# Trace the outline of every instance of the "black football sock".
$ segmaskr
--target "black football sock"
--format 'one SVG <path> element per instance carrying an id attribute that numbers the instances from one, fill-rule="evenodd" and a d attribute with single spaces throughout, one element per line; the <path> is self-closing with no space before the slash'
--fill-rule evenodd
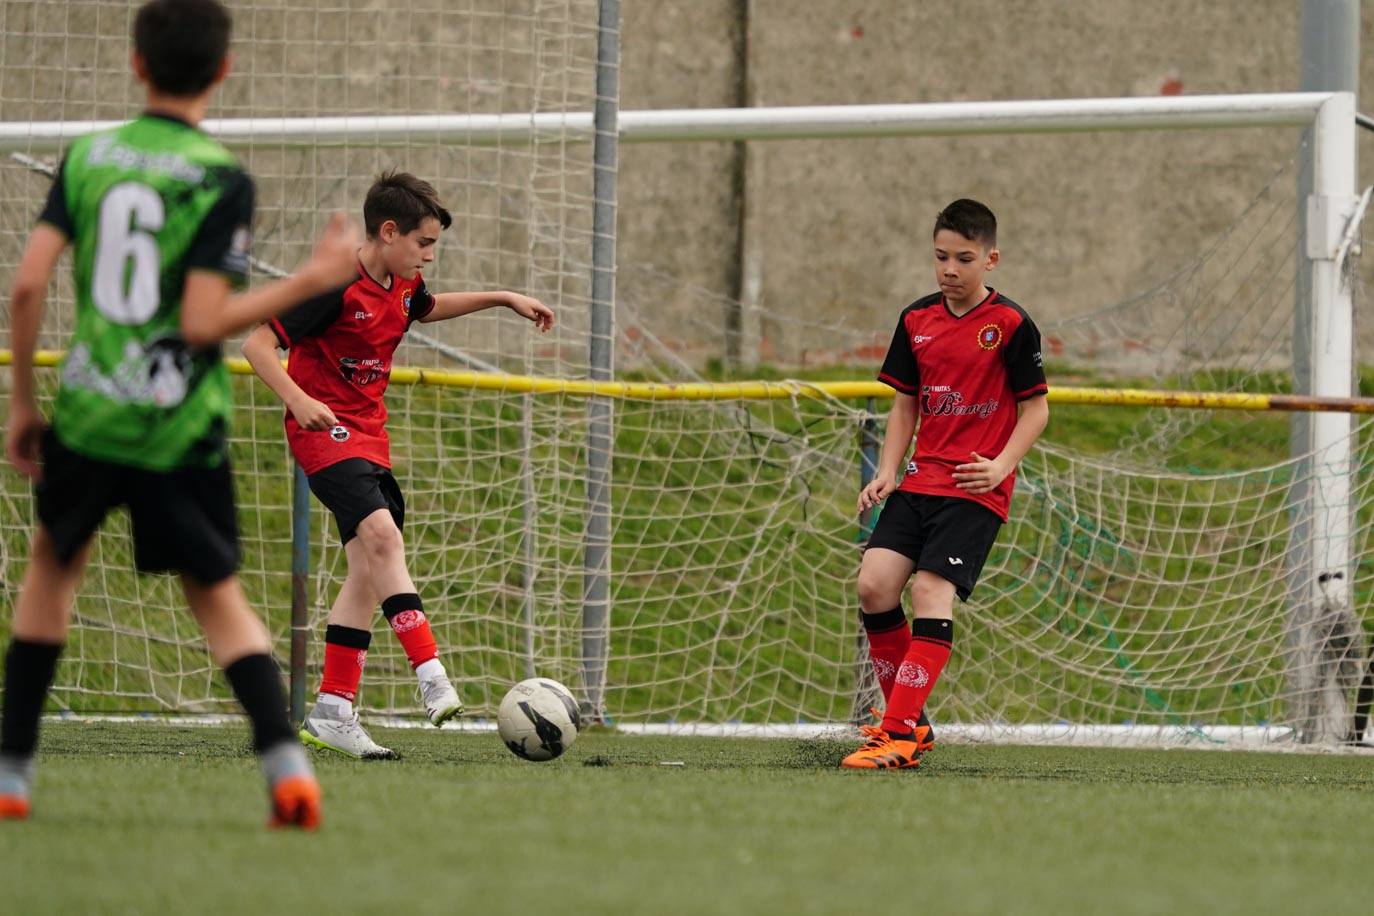
<path id="1" fill-rule="evenodd" d="M 223 669 L 232 689 L 251 721 L 255 749 L 259 754 L 281 742 L 295 742 L 297 738 L 289 720 L 285 695 L 280 674 L 274 661 L 265 653 L 244 656 Z"/>
<path id="2" fill-rule="evenodd" d="M 0 754 L 13 761 L 26 762 L 33 756 L 37 744 L 41 712 L 54 676 L 57 661 L 64 644 L 41 643 L 14 638 L 7 651 L 4 683 L 3 722 L 0 726 Z"/>

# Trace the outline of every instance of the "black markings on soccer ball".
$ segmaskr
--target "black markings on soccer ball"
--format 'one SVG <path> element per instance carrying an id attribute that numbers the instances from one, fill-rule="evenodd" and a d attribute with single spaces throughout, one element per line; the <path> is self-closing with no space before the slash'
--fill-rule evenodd
<path id="1" fill-rule="evenodd" d="M 549 720 L 532 707 L 528 702 L 520 701 L 517 706 L 523 711 L 534 727 L 536 735 L 540 741 L 541 747 L 553 757 L 561 756 L 565 748 L 563 742 L 563 731 L 557 724 Z"/>
<path id="2" fill-rule="evenodd" d="M 570 721 L 574 729 L 581 729 L 580 714 L 576 701 L 565 690 L 555 683 L 541 680 L 542 685 L 559 698 L 566 710 Z"/>

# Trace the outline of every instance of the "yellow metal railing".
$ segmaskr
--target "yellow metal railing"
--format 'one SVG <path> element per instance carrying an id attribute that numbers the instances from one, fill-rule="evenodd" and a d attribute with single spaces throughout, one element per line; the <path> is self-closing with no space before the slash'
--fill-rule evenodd
<path id="1" fill-rule="evenodd" d="M 722 382 L 638 382 L 598 381 L 421 368 L 400 367 L 392 369 L 391 384 L 585 397 L 594 396 L 634 400 L 773 400 L 799 398 L 823 398 L 843 400 L 892 397 L 893 389 L 877 381 L 843 381 L 815 382 L 791 380 Z M 1257 411 L 1296 411 L 1374 414 L 1374 398 L 1323 398 L 1297 395 L 1051 386 L 1048 397 L 1051 404 Z M 62 351 L 40 351 L 35 354 L 35 366 L 50 367 L 58 365 L 63 355 Z M 231 373 L 251 376 L 251 367 L 241 358 L 225 359 Z M 0 349 L 0 366 L 12 364 L 12 353 Z"/>

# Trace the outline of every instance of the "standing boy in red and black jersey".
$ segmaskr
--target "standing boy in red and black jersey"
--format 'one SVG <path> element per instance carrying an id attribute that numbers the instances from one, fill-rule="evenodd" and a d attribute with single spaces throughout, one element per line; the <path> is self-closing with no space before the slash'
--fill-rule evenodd
<path id="1" fill-rule="evenodd" d="M 881 725 L 863 727 L 867 742 L 841 762 L 847 768 L 906 768 L 918 766 L 921 753 L 933 746 L 933 733 L 923 714 L 925 703 L 951 653 L 953 598 L 968 599 L 1008 510 L 1018 465 L 1044 429 L 1049 417 L 1039 332 L 1022 307 L 984 284 L 985 275 L 998 264 L 995 216 L 984 204 L 963 198 L 948 205 L 936 218 L 933 235 L 936 278 L 941 291 L 911 303 L 902 313 L 878 379 L 896 389 L 876 476 L 858 497 L 861 513 L 888 499 L 865 550 L 857 585 L 873 666 L 887 704 Z M 913 620 L 909 630 L 900 598 L 912 573 Z M 917 444 L 899 483 L 899 473 L 914 432 Z"/>
<path id="2" fill-rule="evenodd" d="M 255 371 L 285 403 L 287 441 L 317 497 L 334 515 L 347 558 L 348 574 L 328 617 L 323 677 L 318 700 L 299 732 L 303 742 L 358 758 L 389 759 L 397 755 L 371 741 L 352 708 L 370 641 L 372 616 L 379 604 L 415 672 L 428 716 L 436 726 L 461 713 L 463 707 L 438 657 L 438 649 L 414 583 L 406 567 L 402 534 L 405 503 L 391 468 L 384 399 L 394 353 L 411 323 L 444 320 L 503 305 L 546 332 L 555 322 L 552 309 L 537 300 L 512 292 L 430 294 L 419 271 L 434 259 L 435 243 L 452 221 L 431 185 L 407 173 L 392 171 L 377 178 L 364 201 L 365 242 L 358 252 L 358 279 L 347 286 L 310 301 L 251 333 L 242 350 Z M 291 351 L 284 370 L 276 356 L 277 345 Z"/>

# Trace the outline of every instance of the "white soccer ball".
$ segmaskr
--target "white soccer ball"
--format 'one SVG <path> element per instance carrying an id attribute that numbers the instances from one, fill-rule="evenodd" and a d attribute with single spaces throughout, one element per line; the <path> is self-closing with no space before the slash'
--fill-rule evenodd
<path id="1" fill-rule="evenodd" d="M 577 704 L 570 690 L 560 683 L 547 678 L 531 678 L 516 684 L 507 694 L 500 705 L 497 718 L 498 731 L 505 745 L 517 756 L 530 761 L 546 761 L 558 757 L 576 740 L 581 721 Z"/>

